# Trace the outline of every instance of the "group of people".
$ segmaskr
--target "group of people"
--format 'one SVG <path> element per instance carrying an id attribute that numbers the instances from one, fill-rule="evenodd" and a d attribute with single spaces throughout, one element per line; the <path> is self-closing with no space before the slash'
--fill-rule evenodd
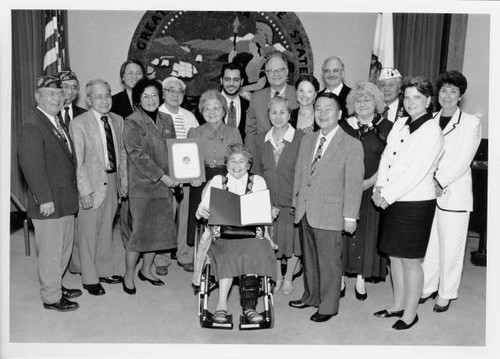
<path id="1" fill-rule="evenodd" d="M 83 292 L 61 286 L 67 266 L 72 273 L 80 273 L 84 289 L 91 295 L 105 295 L 103 284 L 122 284 L 124 292 L 134 296 L 136 267 L 142 257 L 138 278 L 158 287 L 165 284 L 158 276 L 166 275 L 172 258 L 187 271 L 197 274 L 193 244 L 199 220 L 210 218 L 210 188 L 220 188 L 240 195 L 269 188 L 273 225 L 250 228 L 251 235 L 235 240 L 225 239 L 220 227 L 207 229 L 210 245 L 208 252 L 220 288 L 213 321 L 225 324 L 229 319 L 227 298 L 234 278 L 239 277 L 243 314 L 251 324 L 264 320 L 256 310 L 258 293 L 257 276 L 266 275 L 272 279 L 275 292 L 292 295 L 294 275 L 303 270 L 304 291 L 301 297 L 288 303 L 292 308 L 317 308 L 310 320 L 325 323 L 338 313 L 340 300 L 346 293 L 347 277 L 356 276 L 355 297 L 362 302 L 368 297 L 365 279 L 385 279 L 389 267 L 394 296 L 385 309 L 373 314 L 381 318 L 399 317 L 393 329 L 409 329 L 418 321 L 417 304 L 436 298 L 434 312 L 445 312 L 458 296 L 472 199 L 471 163 L 481 139 L 480 120 L 462 111 L 458 105 L 467 88 L 467 79 L 454 69 L 440 75 L 436 85 L 437 112 L 433 112 L 434 87 L 426 77 L 405 78 L 394 68 L 383 68 L 376 84 L 361 80 L 350 89 L 344 82 L 344 63 L 337 57 L 326 58 L 321 69 L 325 90 L 313 75 L 300 75 L 294 85 L 288 84 L 288 62 L 277 52 L 265 58 L 266 87 L 251 94 L 250 102 L 239 94 L 245 83 L 245 72 L 236 62 L 223 65 L 220 75 L 221 88 L 204 91 L 194 114 L 182 107 L 186 85 L 180 78 L 168 77 L 161 82 L 145 77 L 144 66 L 137 60 L 127 60 L 119 71 L 125 90 L 112 96 L 108 82 L 98 79 L 86 83 L 87 111 L 74 105 L 80 84 L 72 71 L 39 78 L 36 91 L 37 108 L 23 126 L 19 140 L 19 162 L 29 188 L 28 214 L 34 223 L 42 301 L 45 308 L 68 312 L 79 307 L 73 300 Z M 169 173 L 168 138 L 199 138 L 205 167 L 206 182 L 178 183 Z M 119 205 L 122 236 L 126 252 L 124 277 L 115 273 L 112 246 L 112 226 Z"/>

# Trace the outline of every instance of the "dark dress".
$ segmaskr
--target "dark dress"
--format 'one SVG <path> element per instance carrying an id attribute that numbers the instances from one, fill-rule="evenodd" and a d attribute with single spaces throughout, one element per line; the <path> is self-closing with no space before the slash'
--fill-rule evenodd
<path id="1" fill-rule="evenodd" d="M 295 109 L 290 112 L 290 118 L 289 122 L 296 130 L 297 128 L 298 116 L 299 111 L 300 107 L 296 109 Z M 320 129 L 316 122 L 317 121 L 313 121 L 313 125 L 312 126 L 305 129 L 298 129 L 299 130 L 307 134 L 309 134 L 316 131 Z"/>
<path id="2" fill-rule="evenodd" d="M 365 278 L 375 277 L 384 279 L 387 274 L 387 258 L 377 251 L 377 243 L 379 235 L 380 211 L 371 200 L 373 186 L 363 191 L 359 217 L 359 222 L 354 236 L 344 235 L 344 245 L 343 262 L 344 272 L 354 274 L 360 274 Z M 353 118 L 340 121 L 340 126 L 349 134 L 361 140 L 364 152 L 364 162 L 365 172 L 364 179 L 370 178 L 378 169 L 380 159 L 385 147 L 385 140 L 393 125 L 390 121 L 383 119 L 363 136 L 360 137 L 358 129 L 354 129 L 348 122 L 353 120 Z M 377 117 L 374 122 L 378 122 L 381 118 Z"/>

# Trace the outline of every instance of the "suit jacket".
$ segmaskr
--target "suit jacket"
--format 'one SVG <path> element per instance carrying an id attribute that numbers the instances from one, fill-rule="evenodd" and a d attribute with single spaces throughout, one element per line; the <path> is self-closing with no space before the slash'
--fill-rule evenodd
<path id="1" fill-rule="evenodd" d="M 277 166 L 274 157 L 274 147 L 269 141 L 265 142 L 266 133 L 259 134 L 257 138 L 256 154 L 254 158 L 254 163 L 252 168 L 253 172 L 264 177 L 270 191 L 271 203 L 283 206 L 291 207 L 293 194 L 294 176 L 297 157 L 302 139 L 305 134 L 302 131 L 296 130 L 292 142 L 286 142 L 281 154 Z"/>
<path id="2" fill-rule="evenodd" d="M 73 102 L 71 105 L 73 116 L 73 118 L 69 120 L 71 120 L 77 117 L 87 111 L 87 110 L 78 106 Z M 63 110 L 60 110 L 62 111 L 58 114 L 58 118 L 59 118 L 61 123 L 66 131 L 69 132 L 69 125 L 70 121 L 65 121 L 63 117 Z"/>
<path id="3" fill-rule="evenodd" d="M 123 141 L 127 154 L 127 165 L 128 175 L 129 197 L 142 198 L 172 198 L 172 190 L 159 181 L 163 174 L 169 174 L 168 163 L 168 153 L 166 140 L 170 138 L 176 138 L 173 121 L 170 115 L 161 112 L 157 112 L 156 125 L 149 116 L 139 107 L 124 123 Z"/>
<path id="4" fill-rule="evenodd" d="M 339 231 L 344 229 L 344 218 L 358 218 L 363 188 L 363 178 L 364 174 L 363 153 L 361 142 L 346 133 L 339 127 L 326 150 L 318 163 L 314 174 L 310 175 L 312 161 L 315 154 L 315 146 L 320 135 L 320 131 L 304 136 L 299 152 L 295 173 L 293 207 L 295 207 L 295 223 L 299 223 L 303 216 L 307 213 L 308 222 L 313 228 Z"/>
<path id="5" fill-rule="evenodd" d="M 107 175 L 103 144 L 99 127 L 97 122 L 102 120 L 96 119 L 93 111 L 90 110 L 71 121 L 70 126 L 71 135 L 73 139 L 77 161 L 77 184 L 80 197 L 82 197 L 92 194 L 94 202 L 93 209 L 100 207 L 104 199 L 106 192 Z M 126 153 L 124 148 L 122 135 L 123 131 L 123 118 L 113 113 L 108 113 L 108 121 L 112 130 L 115 152 L 117 176 L 117 197 L 122 191 L 126 194 L 127 184 Z"/>
<path id="6" fill-rule="evenodd" d="M 124 90 L 112 96 L 112 106 L 110 111 L 119 115 L 124 119 L 125 119 L 134 112 L 134 110 L 131 104 L 127 94 L 126 90 Z"/>
<path id="7" fill-rule="evenodd" d="M 78 210 L 78 196 L 76 180 L 76 160 L 74 156 L 75 149 L 68 133 L 69 143 L 72 149 L 70 153 L 65 141 L 59 134 L 54 126 L 44 113 L 36 109 L 23 125 L 19 135 L 18 150 L 19 163 L 29 188 L 27 213 L 30 218 L 37 219 L 53 219 L 76 214 Z M 44 218 L 40 213 L 39 205 L 54 201 L 55 209 L 53 214 Z"/>
<path id="8" fill-rule="evenodd" d="M 341 102 L 342 115 L 342 119 L 349 117 L 348 112 L 346 106 L 346 99 L 351 90 L 350 86 L 349 88 L 344 82 L 343 86 L 338 96 Z M 324 93 L 326 90 L 326 88 L 317 93 L 319 94 L 317 95 Z"/>
<path id="9" fill-rule="evenodd" d="M 268 104 L 271 98 L 271 88 L 267 87 L 252 94 L 246 118 L 245 136 L 245 145 L 250 149 L 252 153 L 255 153 L 255 144 L 257 135 L 261 133 L 266 132 L 272 127 L 268 117 Z M 292 85 L 286 84 L 285 97 L 290 103 L 291 110 L 298 107 L 298 103 L 296 98 L 295 89 Z"/>
<path id="10" fill-rule="evenodd" d="M 243 142 L 245 139 L 245 134 L 246 122 L 247 112 L 250 102 L 244 98 L 240 96 L 240 121 L 238 125 L 238 129 L 240 133 Z"/>
<path id="11" fill-rule="evenodd" d="M 477 117 L 463 112 L 458 108 L 443 131 L 444 139 L 444 153 L 438 165 L 438 168 L 434 176 L 444 190 L 441 196 L 437 198 L 438 207 L 444 210 L 449 210 L 454 211 L 458 210 L 473 211 L 472 179 L 470 166 L 478 148 L 481 138 L 481 122 Z M 434 115 L 434 119 L 439 125 L 439 119 L 441 115 L 441 111 Z"/>

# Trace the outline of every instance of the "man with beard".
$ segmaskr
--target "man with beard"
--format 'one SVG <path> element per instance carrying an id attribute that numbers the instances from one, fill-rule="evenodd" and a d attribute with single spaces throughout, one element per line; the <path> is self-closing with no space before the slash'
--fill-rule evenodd
<path id="1" fill-rule="evenodd" d="M 227 102 L 228 108 L 228 112 L 223 121 L 230 126 L 237 127 L 241 135 L 243 142 L 245 139 L 245 135 L 246 113 L 249 106 L 249 101 L 240 96 L 239 93 L 240 89 L 244 82 L 243 75 L 243 70 L 239 64 L 235 63 L 229 63 L 222 66 L 220 81 L 222 88 L 221 92 Z"/>
<path id="2" fill-rule="evenodd" d="M 337 57 L 333 56 L 326 59 L 323 64 L 322 69 L 322 77 L 326 88 L 319 92 L 318 96 L 323 93 L 334 93 L 339 98 L 342 112 L 341 119 L 344 119 L 348 117 L 346 106 L 346 99 L 351 89 L 343 82 L 345 73 L 344 68 L 344 63 Z"/>

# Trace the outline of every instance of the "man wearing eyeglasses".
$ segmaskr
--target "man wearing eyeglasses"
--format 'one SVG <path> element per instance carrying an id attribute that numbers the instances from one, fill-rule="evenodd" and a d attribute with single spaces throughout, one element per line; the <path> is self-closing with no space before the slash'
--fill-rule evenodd
<path id="1" fill-rule="evenodd" d="M 193 113 L 181 107 L 186 89 L 185 83 L 181 80 L 172 76 L 164 79 L 162 83 L 164 103 L 159 107 L 159 111 L 168 114 L 172 117 L 175 129 L 176 138 L 183 139 L 187 138 L 188 131 L 192 128 L 198 127 L 199 123 Z M 177 218 L 177 262 L 185 271 L 192 272 L 194 267 L 193 263 L 194 259 L 194 248 L 187 245 L 187 229 L 189 202 L 189 193 L 190 187 L 187 183 L 182 186 L 183 197 L 173 195 L 174 214 Z M 157 275 L 167 275 L 170 264 L 172 264 L 165 253 L 159 253 L 154 257 L 155 270 Z"/>
<path id="2" fill-rule="evenodd" d="M 122 139 L 123 125 L 123 117 L 110 112 L 112 104 L 111 89 L 109 84 L 102 80 L 98 79 L 89 81 L 86 86 L 87 102 L 91 109 L 70 122 L 70 132 L 74 142 L 77 161 L 77 184 L 80 201 L 80 208 L 76 225 L 75 247 L 73 253 L 72 265 L 76 271 L 81 273 L 83 287 L 92 295 L 102 295 L 106 292 L 100 283 L 115 284 L 123 282 L 123 277 L 114 274 L 114 261 L 112 227 L 118 204 L 118 198 L 127 196 L 126 155 Z"/>
<path id="3" fill-rule="evenodd" d="M 242 67 L 238 64 L 233 62 L 234 63 L 228 63 L 223 66 L 221 70 L 221 78 L 220 80 L 222 89 L 221 93 L 227 101 L 228 111 L 224 119 L 224 122 L 229 125 L 238 128 L 243 141 L 245 140 L 245 135 L 246 115 L 249 105 L 249 101 L 242 97 L 239 93 L 241 88 L 244 83 Z"/>
<path id="4" fill-rule="evenodd" d="M 289 73 L 286 61 L 279 52 L 271 55 L 266 61 L 265 66 L 266 76 L 270 86 L 261 90 L 257 91 L 252 94 L 246 118 L 245 136 L 245 144 L 255 155 L 256 135 L 269 131 L 271 126 L 268 116 L 268 105 L 271 99 L 276 96 L 280 96 L 285 98 L 289 101 L 291 109 L 296 109 L 298 105 L 296 97 L 295 88 L 287 83 Z"/>
<path id="5" fill-rule="evenodd" d="M 324 83 L 326 87 L 321 91 L 317 94 L 319 95 L 323 93 L 334 93 L 339 98 L 342 112 L 341 119 L 347 118 L 348 116 L 346 105 L 346 99 L 351 89 L 343 82 L 345 74 L 344 65 L 342 61 L 337 57 L 333 56 L 326 59 L 323 64 L 322 69 L 322 76 Z"/>
<path id="6" fill-rule="evenodd" d="M 61 80 L 64 93 L 64 103 L 63 107 L 61 111 L 58 115 L 59 120 L 66 131 L 69 131 L 69 122 L 74 118 L 82 114 L 86 111 L 85 109 L 80 107 L 75 104 L 79 94 L 79 81 L 75 73 L 70 70 L 59 72 L 56 76 Z"/>

